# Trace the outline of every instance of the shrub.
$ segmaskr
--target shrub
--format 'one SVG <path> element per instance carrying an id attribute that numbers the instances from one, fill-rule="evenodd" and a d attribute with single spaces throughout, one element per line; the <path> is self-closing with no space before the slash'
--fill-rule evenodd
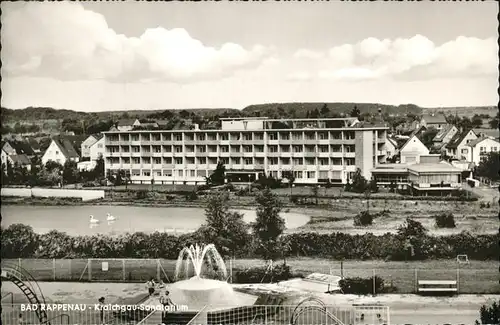
<path id="1" fill-rule="evenodd" d="M 238 189 L 235 194 L 237 196 L 246 196 L 250 193 L 249 192 L 248 188 L 240 188 L 242 189 Z"/>
<path id="2" fill-rule="evenodd" d="M 483 324 L 500 324 L 500 299 L 497 304 L 496 300 L 491 306 L 482 305 L 480 309 L 480 322 L 476 321 L 475 323 L 476 325 Z"/>
<path id="3" fill-rule="evenodd" d="M 372 225 L 373 221 L 373 215 L 371 214 L 367 211 L 362 211 L 354 217 L 354 226 L 358 227 L 363 226 L 367 226 Z"/>
<path id="4" fill-rule="evenodd" d="M 148 191 L 146 190 L 137 190 L 136 193 L 136 198 L 139 199 L 146 199 L 148 194 Z"/>
<path id="5" fill-rule="evenodd" d="M 267 267 L 257 267 L 251 268 L 244 270 L 239 270 L 233 273 L 233 282 L 238 283 L 259 283 L 261 282 L 266 283 L 277 282 L 287 280 L 293 277 L 292 273 L 289 266 L 284 264 L 280 264 L 273 267 L 272 270 Z"/>
<path id="6" fill-rule="evenodd" d="M 499 234 L 479 235 L 465 232 L 452 235 L 435 237 L 421 234 L 410 239 L 404 237 L 404 233 L 418 233 L 406 228 L 402 235 L 387 233 L 379 237 L 372 234 L 354 235 L 338 233 L 321 234 L 310 232 L 287 234 L 282 235 L 287 247 L 285 256 L 294 256 L 319 257 L 337 259 L 370 259 L 403 260 L 408 258 L 408 241 L 414 251 L 413 260 L 436 259 L 455 259 L 458 254 L 467 254 L 470 260 L 496 260 L 500 254 Z M 35 234 L 27 228 L 22 232 L 18 226 L 11 225 L 6 229 L 2 229 L 1 238 L 2 249 L 0 251 L 2 258 L 112 258 L 155 258 L 176 259 L 179 252 L 184 246 L 202 242 L 212 242 L 198 231 L 194 233 L 175 236 L 159 232 L 148 234 L 136 233 L 113 236 L 102 235 L 96 236 L 57 236 L 53 233 Z M 236 258 L 257 258 L 259 246 L 255 240 L 244 240 L 244 244 L 233 251 Z M 50 243 L 40 247 L 38 243 Z M 220 237 L 224 244 L 226 237 Z"/>
<path id="7" fill-rule="evenodd" d="M 456 226 L 453 214 L 451 213 L 444 213 L 434 216 L 435 222 L 436 222 L 436 226 L 440 228 L 455 228 Z"/>
<path id="8" fill-rule="evenodd" d="M 198 196 L 196 192 L 194 191 L 191 192 L 185 195 L 186 200 L 189 201 L 194 201 L 198 199 Z"/>
<path id="9" fill-rule="evenodd" d="M 375 293 L 374 291 L 374 287 L 373 283 L 374 281 L 373 277 L 369 278 L 362 278 L 358 277 L 350 278 L 346 278 L 339 281 L 339 285 L 341 289 L 344 294 L 354 294 L 363 295 L 380 293 L 384 293 L 384 280 L 376 275 L 375 277 Z"/>

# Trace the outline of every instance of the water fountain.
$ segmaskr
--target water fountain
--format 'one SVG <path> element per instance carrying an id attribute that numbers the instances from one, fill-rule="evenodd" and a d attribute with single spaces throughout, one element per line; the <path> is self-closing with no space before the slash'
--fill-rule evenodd
<path id="1" fill-rule="evenodd" d="M 236 292 L 228 282 L 228 273 L 224 261 L 213 244 L 205 245 L 200 245 L 196 244 L 181 250 L 176 265 L 175 277 L 178 281 L 172 284 L 169 288 L 172 298 L 176 304 L 188 306 L 189 310 L 200 310 L 206 306 L 211 310 L 225 309 L 239 307 L 243 305 L 253 305 L 257 298 L 256 296 Z M 207 278 L 203 276 L 207 276 L 216 277 L 216 279 Z M 193 277 L 188 277 L 193 273 Z"/>
<path id="2" fill-rule="evenodd" d="M 234 315 L 239 314 L 249 317 L 253 314 L 250 310 L 257 300 L 258 296 L 235 291 L 228 282 L 228 273 L 224 261 L 213 244 L 201 245 L 196 244 L 185 248 L 180 253 L 176 265 L 175 277 L 177 281 L 169 286 L 170 297 L 176 305 L 188 306 L 188 311 L 177 311 L 168 313 L 168 319 L 164 323 L 186 324 L 193 317 L 203 310 L 204 324 L 223 324 L 234 320 Z"/>

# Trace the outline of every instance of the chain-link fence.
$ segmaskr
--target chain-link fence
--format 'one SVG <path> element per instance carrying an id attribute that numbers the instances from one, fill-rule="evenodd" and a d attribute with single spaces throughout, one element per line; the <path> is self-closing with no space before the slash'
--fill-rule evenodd
<path id="1" fill-rule="evenodd" d="M 330 274 L 345 278 L 351 278 L 355 277 L 368 278 L 375 276 L 382 278 L 386 287 L 392 288 L 390 292 L 401 293 L 416 293 L 419 280 L 448 280 L 457 281 L 458 293 L 487 293 L 494 294 L 500 293 L 500 285 L 498 281 L 498 270 L 493 267 L 487 268 L 483 265 L 479 268 L 475 266 L 473 261 L 469 264 L 459 264 L 455 262 L 442 263 L 443 267 L 436 267 L 439 263 L 431 264 L 426 268 L 424 263 L 420 263 L 418 268 L 412 267 L 412 263 L 371 263 L 364 261 L 347 261 L 343 264 L 336 261 L 329 264 L 314 263 L 306 261 L 289 260 L 287 264 L 296 276 L 307 276 L 312 273 Z M 16 264 L 28 271 L 37 281 L 84 281 L 107 282 L 145 282 L 153 278 L 157 281 L 161 280 L 166 283 L 174 281 L 176 260 L 152 259 L 21 259 L 7 260 L 3 259 L 2 263 Z M 265 261 L 257 260 L 233 260 L 226 263 L 229 275 L 247 269 L 257 266 L 264 266 Z M 237 277 L 229 279 L 237 281 Z"/>

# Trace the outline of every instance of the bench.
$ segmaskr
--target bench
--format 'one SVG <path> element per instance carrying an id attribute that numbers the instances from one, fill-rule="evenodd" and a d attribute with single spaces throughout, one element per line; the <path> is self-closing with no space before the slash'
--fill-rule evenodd
<path id="1" fill-rule="evenodd" d="M 458 293 L 457 281 L 455 280 L 418 280 L 418 292 L 421 293 Z"/>

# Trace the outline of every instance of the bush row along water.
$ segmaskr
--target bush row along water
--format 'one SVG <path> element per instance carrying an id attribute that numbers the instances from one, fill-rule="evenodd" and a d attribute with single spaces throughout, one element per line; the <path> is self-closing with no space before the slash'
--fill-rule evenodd
<path id="1" fill-rule="evenodd" d="M 285 235 L 285 256 L 325 257 L 339 259 L 376 259 L 399 260 L 447 259 L 454 258 L 459 254 L 467 254 L 470 259 L 483 260 L 497 259 L 500 254 L 498 243 L 500 238 L 499 234 L 489 235 L 477 235 L 465 232 L 460 234 L 438 237 L 423 234 L 386 234 L 378 237 L 372 234 L 356 235 L 341 233 L 322 234 L 312 233 L 299 233 Z M 205 242 L 198 232 L 177 236 L 159 232 L 147 234 L 141 232 L 116 236 L 99 235 L 89 236 L 72 236 L 56 231 L 43 234 L 36 234 L 30 226 L 15 224 L 1 230 L 1 258 L 155 258 L 176 259 L 180 250 L 188 244 Z M 237 258 L 256 258 L 257 244 L 253 240 L 243 246 L 234 250 Z"/>

